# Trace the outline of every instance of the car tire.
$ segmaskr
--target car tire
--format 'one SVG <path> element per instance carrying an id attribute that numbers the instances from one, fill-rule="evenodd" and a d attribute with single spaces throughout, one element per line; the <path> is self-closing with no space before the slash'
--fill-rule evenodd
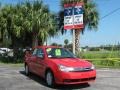
<path id="1" fill-rule="evenodd" d="M 55 82 L 53 73 L 49 70 L 50 71 L 47 71 L 45 78 L 47 86 L 52 87 L 56 86 L 55 85 Z"/>
<path id="2" fill-rule="evenodd" d="M 26 63 L 25 68 L 25 74 L 28 76 L 30 74 L 28 65 Z"/>

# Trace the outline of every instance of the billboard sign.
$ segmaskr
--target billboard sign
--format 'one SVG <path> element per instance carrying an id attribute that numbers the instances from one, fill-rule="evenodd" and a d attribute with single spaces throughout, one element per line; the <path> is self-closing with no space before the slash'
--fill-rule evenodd
<path id="1" fill-rule="evenodd" d="M 74 20 L 74 29 L 84 28 L 83 27 L 83 10 L 82 6 L 78 6 L 80 5 L 74 7 L 74 18 L 73 16 Z"/>
<path id="2" fill-rule="evenodd" d="M 70 29 L 78 29 L 83 28 L 83 6 L 82 8 L 83 4 L 81 3 L 77 3 L 75 4 L 65 4 L 64 7 L 64 29 L 67 29 L 65 30 Z"/>
<path id="3" fill-rule="evenodd" d="M 73 22 L 74 24 L 73 19 L 73 8 L 71 7 L 67 7 L 69 8 L 65 8 L 64 11 L 64 25 L 65 27 L 63 28 L 69 29 L 73 28 Z"/>

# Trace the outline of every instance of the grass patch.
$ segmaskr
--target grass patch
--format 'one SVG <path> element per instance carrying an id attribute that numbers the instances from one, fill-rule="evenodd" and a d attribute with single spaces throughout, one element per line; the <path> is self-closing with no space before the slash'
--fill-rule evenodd
<path id="1" fill-rule="evenodd" d="M 77 55 L 78 57 L 91 59 L 96 58 L 94 59 L 99 58 L 120 58 L 120 51 L 89 51 L 85 52 L 82 52 Z"/>
<path id="2" fill-rule="evenodd" d="M 105 68 L 116 69 L 120 69 L 120 66 L 108 66 L 100 65 L 96 65 L 94 66 L 98 69 L 101 68 Z"/>
<path id="3" fill-rule="evenodd" d="M 99 67 L 103 67 L 116 68 L 120 68 L 120 60 L 115 59 L 111 58 L 113 59 L 108 58 L 110 59 L 105 58 L 107 59 L 87 59 L 88 61 L 92 63 L 96 66 Z"/>
<path id="4" fill-rule="evenodd" d="M 96 67 L 111 68 L 120 68 L 120 51 L 89 51 L 85 52 L 81 52 L 77 54 L 79 55 L 76 55 L 81 58 L 85 59 L 93 63 Z"/>

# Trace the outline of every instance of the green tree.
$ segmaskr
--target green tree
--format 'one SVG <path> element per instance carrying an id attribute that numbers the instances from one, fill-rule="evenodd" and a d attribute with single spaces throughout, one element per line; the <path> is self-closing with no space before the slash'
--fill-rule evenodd
<path id="1" fill-rule="evenodd" d="M 27 15 L 24 17 L 27 17 L 23 20 L 25 20 L 23 24 L 25 27 L 26 25 L 27 30 L 32 33 L 33 41 L 33 46 L 37 46 L 39 43 L 39 45 L 43 45 L 44 41 L 46 41 L 47 38 L 53 36 L 57 33 L 57 31 L 55 23 L 56 23 L 54 19 L 54 14 L 50 13 L 50 12 L 47 5 L 44 5 L 42 1 L 37 1 L 39 0 L 32 2 L 34 3 L 26 2 L 23 6 L 24 15 Z"/>
<path id="2" fill-rule="evenodd" d="M 31 2 L 28 0 L 29 1 L 25 1 L 25 2 L 13 5 L 5 5 L 0 8 L 0 41 L 5 44 L 4 46 L 5 48 L 5 45 L 8 46 L 8 44 L 10 44 L 14 51 L 15 59 L 20 55 L 18 51 L 18 48 L 29 46 L 33 46 L 34 47 L 38 45 L 43 45 L 43 44 L 46 40 L 46 39 L 51 37 L 57 34 L 56 24 L 55 15 L 55 14 L 50 12 L 47 5 L 44 5 L 42 1 L 38 0 Z M 10 42 L 8 43 L 5 42 Z"/>
<path id="3" fill-rule="evenodd" d="M 58 46 L 58 44 L 56 43 L 52 43 L 51 46 Z"/>
<path id="4" fill-rule="evenodd" d="M 10 35 L 9 35 L 11 23 L 11 13 L 10 12 L 12 11 L 9 11 L 13 8 L 12 7 L 7 5 L 7 6 L 4 7 L 0 9 L 0 29 L 1 37 L 1 41 L 6 47 L 5 43 L 9 43 L 8 42 L 10 39 Z"/>
<path id="5" fill-rule="evenodd" d="M 28 42 L 24 40 L 28 40 L 32 41 L 33 42 L 33 46 L 37 46 L 39 43 L 39 45 L 43 45 L 44 41 L 47 41 L 45 40 L 49 37 L 55 36 L 53 35 L 57 34 L 56 24 L 55 17 L 54 13 L 51 13 L 49 10 L 47 5 L 44 5 L 42 1 L 37 0 L 31 3 L 30 1 L 26 1 L 22 3 L 16 5 L 10 6 L 12 5 L 7 5 L 3 6 L 0 10 L 0 26 L 1 40 L 4 40 L 4 36 L 7 34 L 8 37 L 12 39 L 12 44 L 16 46 L 20 46 L 20 43 L 24 44 L 24 43 Z M 32 40 L 30 40 L 31 39 L 32 37 Z M 28 39 L 29 37 L 30 39 Z"/>
<path id="6" fill-rule="evenodd" d="M 68 38 L 67 40 L 66 38 L 64 41 L 65 46 L 64 44 L 64 46 L 66 49 L 69 42 Z"/>
<path id="7" fill-rule="evenodd" d="M 64 4 L 72 3 L 83 2 L 84 3 L 83 7 L 84 11 L 83 16 L 84 14 L 84 19 L 83 20 L 84 24 L 84 28 L 83 29 L 75 30 L 75 46 L 76 54 L 79 50 L 79 45 L 80 41 L 79 43 L 80 39 L 80 33 L 84 33 L 84 32 L 86 29 L 91 30 L 97 30 L 98 27 L 99 15 L 96 4 L 95 4 L 93 0 L 61 0 L 61 4 L 62 8 L 59 14 L 60 21 L 59 26 L 59 27 L 61 30 L 63 34 L 65 31 L 63 27 L 64 23 Z"/>
<path id="8" fill-rule="evenodd" d="M 69 41 L 68 39 L 65 39 L 64 42 L 65 45 L 68 45 Z"/>

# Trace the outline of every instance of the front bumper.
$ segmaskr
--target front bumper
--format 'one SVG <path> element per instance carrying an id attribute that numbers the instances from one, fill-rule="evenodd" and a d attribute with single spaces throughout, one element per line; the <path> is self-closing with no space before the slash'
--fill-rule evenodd
<path id="1" fill-rule="evenodd" d="M 93 71 L 78 72 L 61 72 L 61 71 L 55 75 L 55 82 L 58 84 L 73 84 L 86 83 L 93 81 L 96 79 L 96 70 L 91 70 Z"/>

